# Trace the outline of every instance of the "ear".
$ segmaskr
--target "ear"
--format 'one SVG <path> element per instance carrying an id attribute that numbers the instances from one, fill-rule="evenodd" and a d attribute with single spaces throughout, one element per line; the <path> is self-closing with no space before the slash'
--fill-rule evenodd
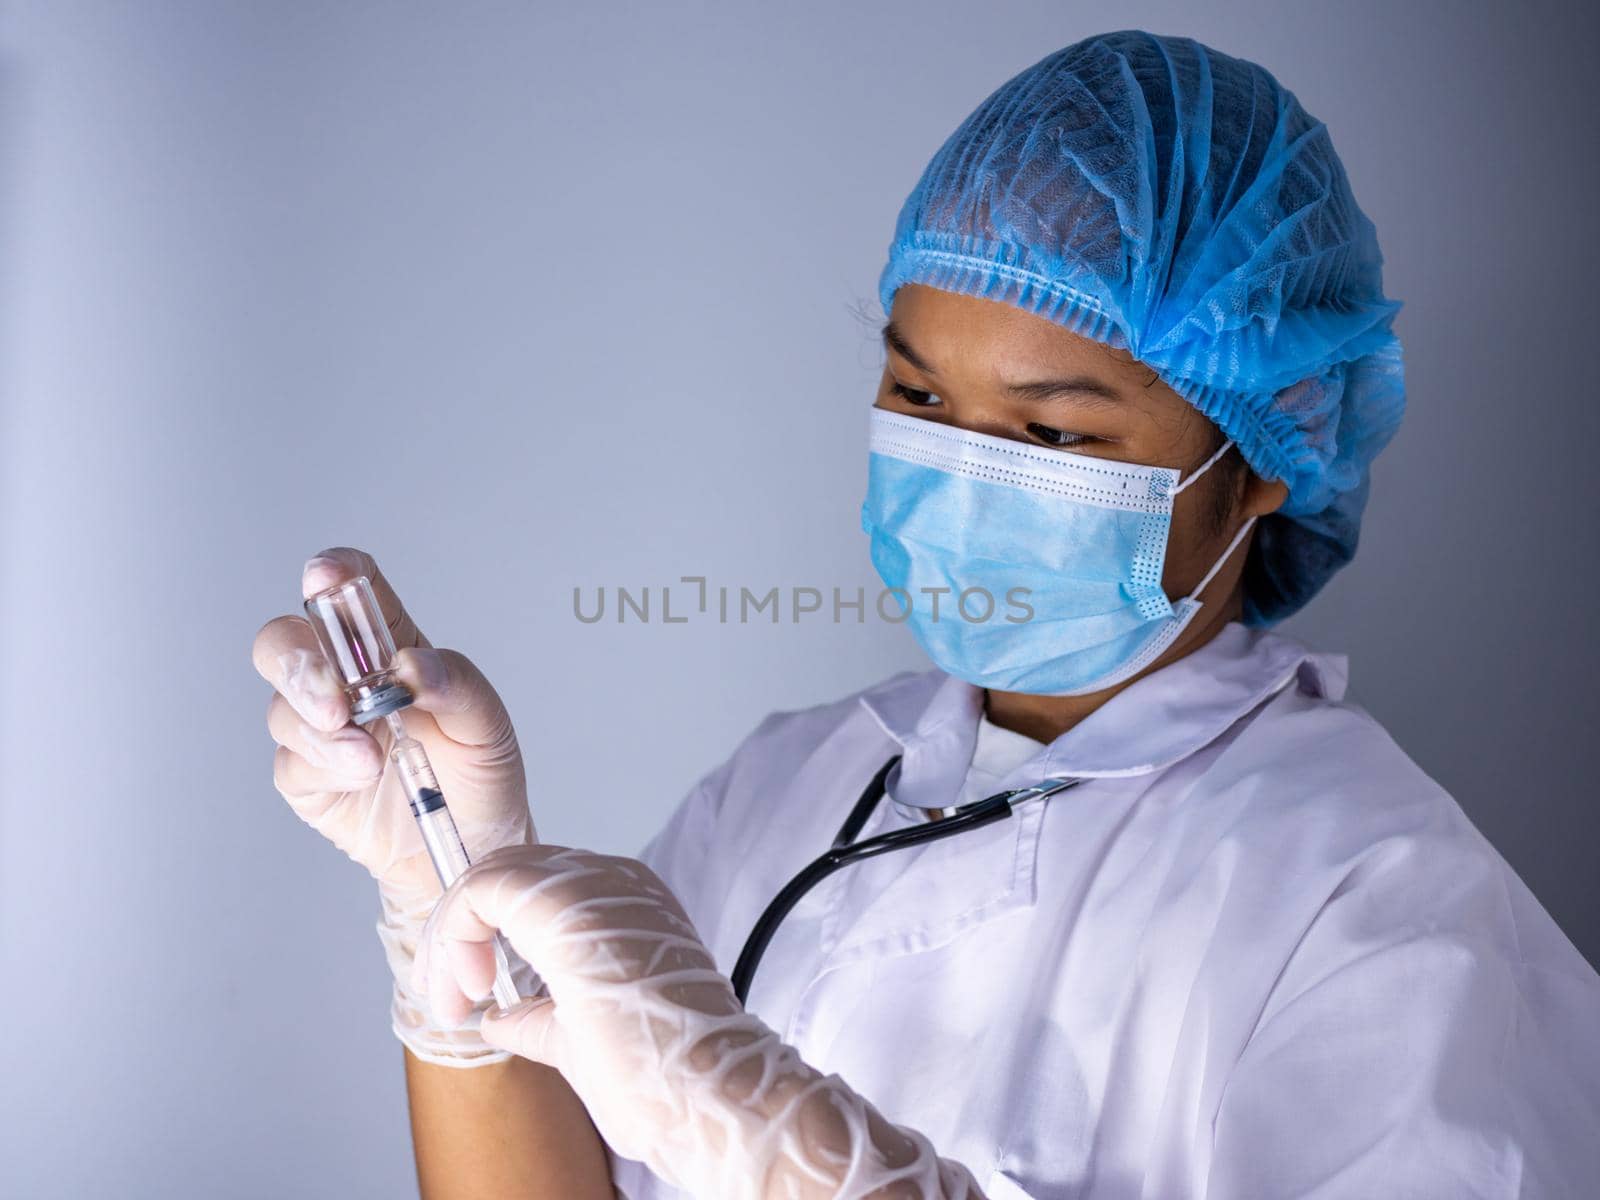
<path id="1" fill-rule="evenodd" d="M 1278 510 L 1288 498 L 1288 488 L 1286 483 L 1280 480 L 1266 480 L 1251 470 L 1248 475 L 1240 507 L 1243 517 L 1261 517 Z"/>

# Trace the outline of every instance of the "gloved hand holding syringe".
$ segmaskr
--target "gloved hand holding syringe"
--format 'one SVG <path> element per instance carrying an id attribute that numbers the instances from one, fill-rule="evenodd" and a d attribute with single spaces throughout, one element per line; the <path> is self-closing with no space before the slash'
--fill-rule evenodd
<path id="1" fill-rule="evenodd" d="M 413 694 L 393 673 L 396 649 L 368 578 L 359 576 L 309 596 L 304 603 L 306 615 L 323 653 L 344 687 L 353 723 L 364 726 L 383 719 L 394 737 L 388 756 L 407 799 L 442 888 L 448 888 L 471 863 L 423 744 L 409 735 L 400 711 L 412 704 Z M 503 1010 L 514 1006 L 521 998 L 511 974 L 509 955 L 498 935 L 493 945 L 497 967 L 492 995 Z"/>

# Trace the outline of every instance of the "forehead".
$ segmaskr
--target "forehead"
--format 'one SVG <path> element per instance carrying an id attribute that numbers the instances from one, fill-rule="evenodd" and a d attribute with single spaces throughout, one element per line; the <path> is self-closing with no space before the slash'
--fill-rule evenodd
<path id="1" fill-rule="evenodd" d="M 1077 334 L 1045 318 L 1003 302 L 946 291 L 918 284 L 905 284 L 896 291 L 890 315 L 893 325 L 935 372 L 996 381 L 1030 380 L 1048 375 L 1094 372 L 1108 381 L 1145 385 L 1153 373 L 1128 353 Z"/>

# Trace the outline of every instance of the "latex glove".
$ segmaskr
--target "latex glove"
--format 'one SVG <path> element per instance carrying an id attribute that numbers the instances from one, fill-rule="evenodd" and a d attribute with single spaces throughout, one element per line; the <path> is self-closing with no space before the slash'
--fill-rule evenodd
<path id="1" fill-rule="evenodd" d="M 924 1136 L 891 1123 L 836 1075 L 822 1075 L 756 1016 L 745 1012 L 670 889 L 650 868 L 637 860 L 551 845 L 499 849 L 471 867 L 448 891 L 429 921 L 414 969 L 417 985 L 444 1023 L 465 1015 L 493 980 L 490 934 L 499 928 L 548 985 L 549 996 L 482 1019 L 485 1040 L 558 1069 L 585 1104 L 599 1131 L 619 1154 L 644 1162 L 657 1175 L 692 1194 L 722 1200 L 802 1200 L 844 1197 L 980 1198 L 981 1192 L 964 1166 L 938 1157 Z"/>
<path id="2" fill-rule="evenodd" d="M 350 722 L 348 702 L 303 616 L 282 616 L 267 623 L 256 636 L 252 656 L 256 668 L 275 689 L 268 710 L 268 729 L 276 744 L 273 782 L 294 812 L 372 875 L 378 884 L 381 914 L 377 928 L 394 981 L 390 1021 L 396 1036 L 422 1060 L 453 1066 L 474 1066 L 508 1059 L 510 1053 L 484 1043 L 472 1020 L 462 1029 L 439 1026 L 410 987 L 410 970 L 422 928 L 442 890 L 388 753 L 393 738 L 383 721 L 364 728 Z M 406 728 L 428 753 L 467 851 L 473 857 L 501 846 L 536 842 L 519 745 L 504 705 L 478 669 L 459 652 L 432 649 L 369 554 L 338 546 L 308 560 L 302 574 L 304 597 L 362 574 L 368 577 L 397 647 L 396 675 L 413 693 L 416 701 L 402 712 Z M 539 985 L 526 963 L 511 961 L 513 976 L 525 996 Z"/>

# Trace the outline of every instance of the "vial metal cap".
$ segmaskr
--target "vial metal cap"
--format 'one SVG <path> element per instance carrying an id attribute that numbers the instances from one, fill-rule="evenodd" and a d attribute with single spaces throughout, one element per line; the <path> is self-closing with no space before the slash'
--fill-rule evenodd
<path id="1" fill-rule="evenodd" d="M 324 654 L 342 682 L 355 724 L 364 724 L 381 718 L 412 703 L 412 693 L 393 677 L 394 643 L 368 578 L 360 576 L 306 598 L 303 608 Z"/>

